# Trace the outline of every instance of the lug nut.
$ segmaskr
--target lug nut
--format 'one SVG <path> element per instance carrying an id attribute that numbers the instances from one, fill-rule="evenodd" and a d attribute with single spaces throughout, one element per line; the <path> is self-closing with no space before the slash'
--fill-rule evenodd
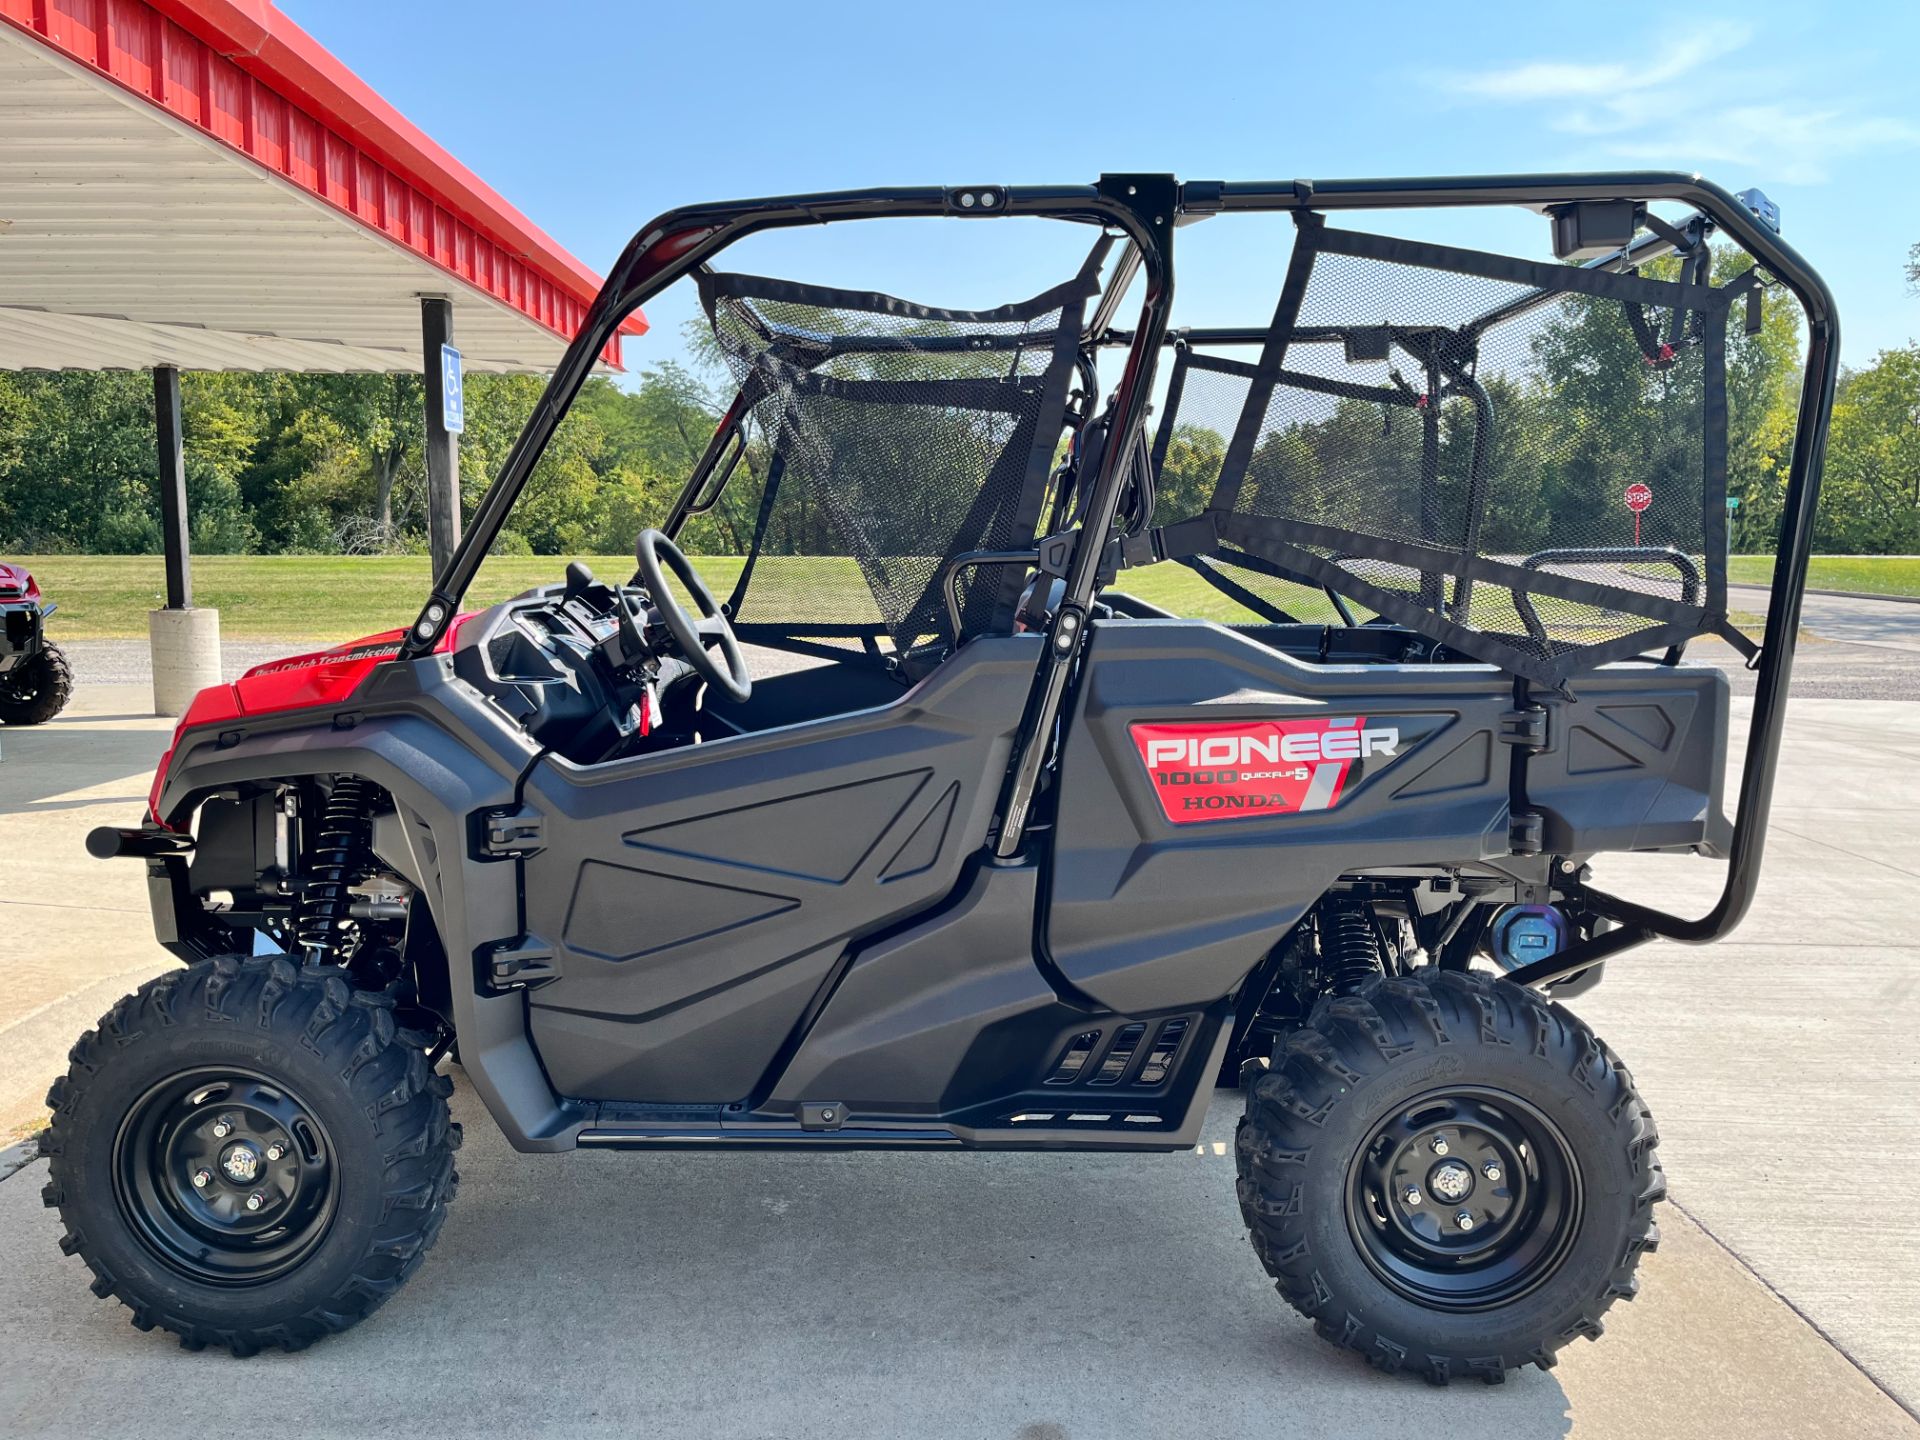
<path id="1" fill-rule="evenodd" d="M 1501 1178 L 1502 1172 L 1500 1166 L 1493 1162 L 1488 1162 L 1483 1167 L 1483 1175 L 1489 1182 L 1498 1182 Z"/>
<path id="2" fill-rule="evenodd" d="M 1462 1210 L 1456 1214 L 1456 1224 L 1461 1231 L 1471 1231 L 1474 1227 L 1474 1219 L 1470 1211 Z"/>
<path id="3" fill-rule="evenodd" d="M 230 1134 L 234 1127 L 233 1117 L 224 1115 L 217 1119 L 212 1128 L 212 1134 L 217 1138 L 223 1138 Z"/>
<path id="4" fill-rule="evenodd" d="M 245 1204 L 248 1211 L 259 1211 L 266 1202 L 265 1196 L 259 1192 L 255 1192 L 248 1195 Z"/>
<path id="5" fill-rule="evenodd" d="M 270 1143 L 265 1152 L 267 1160 L 276 1161 L 286 1154 L 286 1148 L 278 1142 Z M 1497 1178 L 1497 1174 L 1492 1174 L 1488 1178 Z M 1490 1170 L 1494 1168 L 1489 1166 Z"/>
<path id="6" fill-rule="evenodd" d="M 192 1177 L 192 1184 L 197 1188 L 204 1188 L 210 1184 L 213 1178 L 212 1172 L 204 1167 L 194 1173 Z"/>
<path id="7" fill-rule="evenodd" d="M 1449 1154 L 1449 1144 L 1443 1135 L 1437 1134 L 1431 1139 L 1431 1148 L 1434 1155 L 1443 1156 Z"/>
<path id="8" fill-rule="evenodd" d="M 1421 1192 L 1416 1186 L 1407 1186 L 1402 1197 L 1407 1205 L 1418 1205 L 1421 1200 Z"/>

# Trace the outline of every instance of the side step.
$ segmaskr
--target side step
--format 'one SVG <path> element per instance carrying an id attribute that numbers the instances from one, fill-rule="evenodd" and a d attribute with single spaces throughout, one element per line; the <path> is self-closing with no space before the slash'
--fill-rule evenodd
<path id="1" fill-rule="evenodd" d="M 743 1123 L 711 1125 L 597 1125 L 579 1130 L 575 1143 L 582 1149 L 677 1151 L 720 1150 L 841 1151 L 874 1150 L 1070 1151 L 1164 1153 L 1189 1150 L 1195 1142 L 1194 1135 L 1163 1130 L 1127 1133 L 1108 1125 L 1029 1125 L 985 1128 L 933 1126 L 921 1127 L 848 1126 L 834 1130 L 803 1129 L 797 1125 Z"/>
<path id="2" fill-rule="evenodd" d="M 960 1148 L 964 1142 L 958 1134 L 946 1127 L 902 1128 L 848 1126 L 836 1129 L 802 1128 L 799 1124 L 729 1123 L 708 1124 L 633 1124 L 594 1126 L 581 1130 L 576 1141 L 581 1148 L 633 1149 L 801 1149 L 824 1150 Z"/>

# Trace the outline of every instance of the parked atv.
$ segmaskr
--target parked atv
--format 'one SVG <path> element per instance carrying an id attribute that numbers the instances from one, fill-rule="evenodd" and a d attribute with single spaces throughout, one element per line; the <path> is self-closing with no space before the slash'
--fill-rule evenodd
<path id="1" fill-rule="evenodd" d="M 1758 874 L 1835 365 L 1833 307 L 1820 281 L 1741 200 L 1669 174 L 1265 185 L 1123 175 L 1089 186 L 886 190 L 709 205 L 659 217 L 626 250 L 431 598 L 407 629 L 259 668 L 194 700 L 156 774 L 146 823 L 89 837 L 93 852 L 144 861 L 160 940 L 186 963 L 113 1007 L 50 1093 L 48 1197 L 104 1294 L 194 1346 L 295 1349 L 365 1318 L 422 1263 L 455 1189 L 447 1053 L 517 1148 L 1188 1150 L 1224 1070 L 1246 1081 L 1237 1192 L 1259 1261 L 1324 1336 L 1387 1369 L 1495 1380 L 1599 1328 L 1656 1238 L 1655 1128 L 1625 1068 L 1561 998 L 1647 939 L 1713 940 L 1739 922 Z M 600 579 L 576 562 L 555 583 L 474 613 L 460 603 L 549 439 L 620 319 L 682 276 L 693 282 L 739 390 L 662 527 L 637 536 L 633 576 Z M 1721 667 L 1681 662 L 1698 635 L 1757 650 L 1725 617 L 1726 358 L 1784 286 L 1806 310 L 1811 341 L 1737 818 L 1722 813 L 1729 688 Z M 752 232 L 872 218 L 1014 216 L 1081 226 L 1093 243 L 1079 271 L 1030 300 L 968 311 L 715 269 L 717 256 Z M 1178 229 L 1280 210 L 1298 227 L 1264 324 L 1170 329 Z M 1545 210 L 1553 259 L 1482 252 L 1335 225 L 1344 212 L 1496 204 Z M 1596 889 L 1587 862 L 1603 850 L 1727 857 L 1724 895 L 1704 920 L 1673 917 Z M 1233 625 L 1179 618 L 1130 590 L 1128 571 L 1169 560 L 1238 611 Z M 747 553 L 724 600 L 675 538 L 724 501 Z M 1629 547 L 1618 502 L 1585 504 L 1581 484 L 1655 494 Z M 1711 267 L 1710 234 L 1753 260 Z M 752 642 L 811 662 L 771 670 Z"/>
<path id="2" fill-rule="evenodd" d="M 55 718 L 71 697 L 72 672 L 63 650 L 45 637 L 44 622 L 58 607 L 43 603 L 42 594 L 32 575 L 20 566 L 0 562 L 0 625 L 4 632 L 0 644 L 0 724 L 38 725 Z"/>

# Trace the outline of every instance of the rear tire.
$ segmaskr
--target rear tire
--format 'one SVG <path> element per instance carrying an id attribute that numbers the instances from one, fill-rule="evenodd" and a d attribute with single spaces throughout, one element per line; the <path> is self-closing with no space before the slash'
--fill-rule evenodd
<path id="1" fill-rule="evenodd" d="M 40 1142 L 51 1172 L 42 1197 L 64 1220 L 63 1252 L 79 1255 L 94 1273 L 93 1293 L 123 1301 L 136 1328 L 172 1330 L 190 1350 L 218 1344 L 243 1357 L 271 1345 L 291 1352 L 357 1323 L 395 1294 L 436 1240 L 457 1184 L 453 1155 L 461 1138 L 447 1111 L 451 1081 L 429 1071 L 424 1053 L 396 1028 L 387 997 L 353 991 L 337 971 L 298 968 L 285 958 L 226 956 L 163 975 L 121 1001 L 73 1046 L 71 1069 L 48 1093 L 53 1120 Z"/>
<path id="2" fill-rule="evenodd" d="M 47 723 L 62 711 L 71 697 L 72 674 L 69 662 L 59 646 L 48 643 L 36 654 L 0 678 L 0 723 L 25 726 Z"/>
<path id="3" fill-rule="evenodd" d="M 1387 1371 L 1412 1370 L 1436 1385 L 1467 1374 L 1493 1384 L 1528 1362 L 1549 1369 L 1556 1351 L 1576 1337 L 1598 1338 L 1608 1306 L 1637 1292 L 1637 1260 L 1658 1245 L 1652 1208 L 1665 1194 L 1655 1128 L 1625 1068 L 1577 1017 L 1528 990 L 1488 976 L 1426 969 L 1411 976 L 1369 980 L 1355 996 L 1323 1000 L 1251 1088 L 1237 1138 L 1238 1196 L 1255 1250 L 1283 1296 L 1326 1338 Z"/>

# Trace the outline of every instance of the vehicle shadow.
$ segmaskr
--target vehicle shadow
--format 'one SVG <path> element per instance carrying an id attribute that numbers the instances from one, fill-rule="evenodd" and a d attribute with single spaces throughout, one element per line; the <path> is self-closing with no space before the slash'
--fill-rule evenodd
<path id="1" fill-rule="evenodd" d="M 0 815 L 18 814 L 143 801 L 154 770 L 171 733 L 162 728 L 128 728 L 122 716 L 64 715 L 46 724 L 28 728 L 0 727 Z"/>

